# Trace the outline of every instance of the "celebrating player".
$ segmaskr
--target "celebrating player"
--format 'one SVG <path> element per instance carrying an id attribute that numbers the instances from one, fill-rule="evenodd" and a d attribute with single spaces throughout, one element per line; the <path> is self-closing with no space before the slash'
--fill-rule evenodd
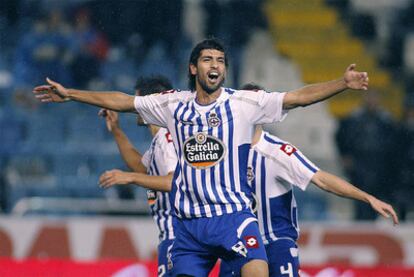
<path id="1" fill-rule="evenodd" d="M 128 178 L 132 175 L 127 172 L 123 172 L 119 170 L 113 170 L 105 172 L 104 177 L 100 181 L 104 188 L 109 186 L 104 182 L 116 176 L 125 178 L 118 184 L 138 184 L 145 187 L 149 186 L 153 188 L 147 191 L 148 200 L 151 210 L 152 216 L 157 225 L 159 232 L 158 259 L 158 276 L 168 276 L 168 249 L 170 249 L 174 240 L 174 234 L 172 218 L 172 211 L 169 199 L 169 194 L 166 192 L 159 191 L 158 187 L 160 182 L 155 176 L 171 176 L 170 180 L 177 164 L 177 158 L 170 134 L 167 129 L 149 124 L 148 127 L 153 137 L 150 147 L 142 156 L 134 147 L 119 125 L 118 117 L 118 113 L 108 110 L 102 109 L 99 114 L 105 117 L 108 130 L 112 133 L 117 144 L 122 157 L 129 168 L 135 172 L 142 173 L 146 173 L 152 176 L 142 175 L 141 179 L 132 179 L 139 182 L 130 182 Z M 138 79 L 135 88 L 136 95 L 144 96 L 153 93 L 158 93 L 172 89 L 172 84 L 163 76 L 146 77 Z M 137 124 L 141 125 L 146 125 L 138 114 Z"/>
<path id="2" fill-rule="evenodd" d="M 223 46 L 214 39 L 207 39 L 196 45 L 190 56 L 189 69 L 189 77 L 190 91 L 178 91 L 142 97 L 135 97 L 118 92 L 91 92 L 65 88 L 60 84 L 48 79 L 49 85 L 38 86 L 33 91 L 41 102 L 63 102 L 72 100 L 86 103 L 114 110 L 128 112 L 139 112 L 146 122 L 168 128 L 171 133 L 178 156 L 178 166 L 174 175 L 172 194 L 175 212 L 180 219 L 174 229 L 176 238 L 172 251 L 172 267 L 174 276 L 207 276 L 218 257 L 227 261 L 236 270 L 241 269 L 242 276 L 268 276 L 267 260 L 256 219 L 250 210 L 252 196 L 247 181 L 247 160 L 255 125 L 281 121 L 285 116 L 288 109 L 312 104 L 326 99 L 348 88 L 366 90 L 368 85 L 368 77 L 366 72 L 357 72 L 354 65 L 350 65 L 346 70 L 343 77 L 337 80 L 306 86 L 300 89 L 285 93 L 271 93 L 234 90 L 222 87 L 226 76 L 228 59 Z"/>

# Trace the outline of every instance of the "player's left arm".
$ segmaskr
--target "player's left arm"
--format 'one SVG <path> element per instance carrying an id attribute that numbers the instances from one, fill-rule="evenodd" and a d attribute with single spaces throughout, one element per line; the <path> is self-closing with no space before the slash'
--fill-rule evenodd
<path id="1" fill-rule="evenodd" d="M 369 203 L 373 209 L 383 216 L 387 218 L 391 216 L 395 225 L 399 223 L 396 213 L 391 205 L 382 201 L 371 195 L 359 189 L 348 182 L 334 175 L 324 171 L 320 170 L 314 174 L 311 180 L 315 185 L 324 190 L 330 192 L 339 196 L 350 198 Z"/>
<path id="2" fill-rule="evenodd" d="M 148 175 L 143 173 L 131 172 L 127 172 L 116 169 L 107 171 L 100 176 L 99 181 L 100 187 L 104 188 L 108 188 L 115 185 L 123 185 L 134 184 L 145 188 L 154 190 L 159 191 L 164 191 L 169 192 L 171 189 L 172 180 L 173 176 L 173 172 L 171 172 L 165 176 L 156 176 Z"/>
<path id="3" fill-rule="evenodd" d="M 356 64 L 352 64 L 347 67 L 343 77 L 336 80 L 320 83 L 308 85 L 296 90 L 291 91 L 287 92 L 284 98 L 283 103 L 283 109 L 291 109 L 295 108 L 299 106 L 305 106 L 313 104 L 322 101 L 331 97 L 347 89 L 362 90 L 368 90 L 368 81 L 369 81 L 367 72 L 360 72 L 355 70 Z"/>

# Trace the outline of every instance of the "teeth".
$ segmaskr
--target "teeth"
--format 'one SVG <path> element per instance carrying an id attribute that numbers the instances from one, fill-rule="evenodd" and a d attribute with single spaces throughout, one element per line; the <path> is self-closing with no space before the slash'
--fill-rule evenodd
<path id="1" fill-rule="evenodd" d="M 213 72 L 208 75 L 211 77 L 218 77 L 219 74 L 217 72 Z"/>

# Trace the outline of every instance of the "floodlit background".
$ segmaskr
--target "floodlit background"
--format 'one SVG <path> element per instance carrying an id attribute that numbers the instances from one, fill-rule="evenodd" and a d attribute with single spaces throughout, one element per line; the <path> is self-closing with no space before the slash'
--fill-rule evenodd
<path id="1" fill-rule="evenodd" d="M 157 240 L 155 226 L 149 217 L 145 190 L 132 186 L 122 186 L 102 191 L 97 184 L 99 175 L 106 170 L 115 168 L 126 169 L 115 144 L 96 108 L 76 103 L 58 104 L 40 104 L 31 93 L 33 87 L 44 83 L 47 76 L 69 87 L 97 90 L 116 90 L 132 93 L 137 77 L 158 74 L 166 75 L 178 89 L 187 89 L 187 70 L 189 54 L 193 46 L 204 38 L 213 36 L 222 40 L 229 50 L 230 64 L 226 86 L 236 88 L 248 82 L 254 82 L 263 86 L 269 91 L 288 91 L 306 84 L 340 78 L 349 64 L 357 63 L 357 70 L 369 72 L 370 88 L 368 92 L 348 91 L 326 102 L 291 111 L 284 123 L 266 126 L 267 130 L 294 144 L 320 168 L 343 177 L 362 189 L 392 204 L 397 211 L 403 224 L 393 228 L 391 221 L 378 218 L 368 205 L 330 195 L 311 186 L 305 193 L 298 191 L 296 195 L 303 232 L 300 240 L 302 265 L 311 276 L 329 266 L 336 266 L 327 276 L 340 276 L 345 270 L 355 270 L 355 276 L 379 276 L 387 270 L 401 274 L 396 276 L 410 276 L 409 267 L 414 268 L 414 111 L 414 0 L 135 0 L 3 0 L 0 4 L 0 262 L 9 265 L 10 271 L 0 271 L 0 275 L 24 276 L 24 268 L 58 276 L 78 274 L 90 275 L 90 269 L 109 267 L 92 273 L 97 276 L 111 275 L 132 260 L 145 262 L 131 270 L 149 270 L 149 275 L 154 274 L 154 259 Z M 142 154 L 152 140 L 147 128 L 135 126 L 135 115 L 121 115 L 121 125 Z M 36 263 L 38 259 L 49 261 L 48 268 Z M 88 262 L 90 267 L 80 268 L 79 261 Z M 121 264 L 97 264 L 103 261 L 116 262 Z"/>

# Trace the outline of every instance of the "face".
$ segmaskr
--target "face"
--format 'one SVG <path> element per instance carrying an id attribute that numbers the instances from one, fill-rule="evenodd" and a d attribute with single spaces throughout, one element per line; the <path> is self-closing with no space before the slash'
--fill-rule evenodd
<path id="1" fill-rule="evenodd" d="M 200 56 L 197 61 L 197 65 L 190 64 L 191 74 L 196 75 L 196 84 L 209 94 L 210 94 L 216 91 L 221 87 L 225 80 L 226 74 L 225 58 L 224 53 L 218 50 L 212 49 L 206 49 L 201 51 Z"/>

